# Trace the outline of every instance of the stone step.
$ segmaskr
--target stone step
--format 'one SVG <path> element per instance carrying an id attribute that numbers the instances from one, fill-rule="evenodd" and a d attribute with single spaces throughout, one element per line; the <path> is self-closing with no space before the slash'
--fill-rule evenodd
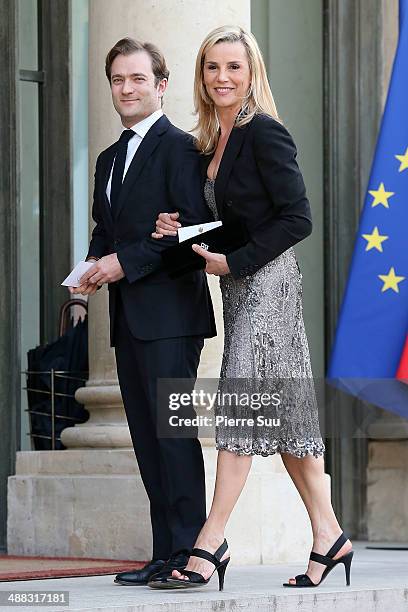
<path id="1" fill-rule="evenodd" d="M 337 566 L 330 574 L 320 587 L 308 589 L 288 589 L 281 586 L 289 577 L 303 572 L 305 568 L 298 564 L 261 566 L 233 566 L 227 569 L 225 580 L 225 590 L 219 594 L 216 575 L 208 585 L 197 590 L 176 591 L 154 590 L 147 587 L 126 587 L 113 584 L 113 576 L 105 576 L 24 582 L 0 583 L 0 590 L 69 591 L 70 597 L 69 606 L 35 607 L 36 612 L 56 612 L 64 610 L 68 612 L 176 612 L 212 612 L 217 609 L 226 612 L 343 612 L 382 612 L 387 609 L 396 612 L 408 612 L 408 551 L 367 550 L 365 543 L 357 542 L 354 547 L 355 552 L 352 567 L 350 588 L 345 586 L 344 566 Z M 20 612 L 31 612 L 33 608 L 19 607 Z"/>

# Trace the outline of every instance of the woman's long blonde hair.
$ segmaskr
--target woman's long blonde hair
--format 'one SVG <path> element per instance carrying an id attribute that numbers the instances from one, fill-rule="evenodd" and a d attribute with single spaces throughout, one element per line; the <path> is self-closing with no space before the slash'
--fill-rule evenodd
<path id="1" fill-rule="evenodd" d="M 222 42 L 242 42 L 246 50 L 251 76 L 251 82 L 235 124 L 238 127 L 250 122 L 256 113 L 264 113 L 280 121 L 273 96 L 270 88 L 263 58 L 256 40 L 252 34 L 237 26 L 221 26 L 211 31 L 204 40 L 198 52 L 195 69 L 194 88 L 194 103 L 195 113 L 198 117 L 197 123 L 194 129 L 196 136 L 198 149 L 205 154 L 210 154 L 215 150 L 218 139 L 219 124 L 214 104 L 207 92 L 204 84 L 203 71 L 206 52 L 215 45 Z"/>

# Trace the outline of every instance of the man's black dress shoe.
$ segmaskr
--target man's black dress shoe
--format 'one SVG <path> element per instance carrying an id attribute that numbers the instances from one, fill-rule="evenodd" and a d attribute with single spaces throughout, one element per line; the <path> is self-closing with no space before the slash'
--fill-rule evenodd
<path id="1" fill-rule="evenodd" d="M 166 564 L 166 560 L 158 559 L 151 561 L 142 568 L 138 570 L 129 571 L 120 573 L 115 577 L 114 582 L 121 585 L 131 586 L 146 585 L 153 574 L 158 573 Z"/>
<path id="2" fill-rule="evenodd" d="M 182 549 L 172 554 L 166 563 L 163 568 L 156 573 L 151 576 L 148 582 L 148 586 L 152 588 L 165 588 L 167 580 L 171 575 L 174 569 L 180 570 L 185 569 L 188 563 L 191 551 L 186 549 Z"/>

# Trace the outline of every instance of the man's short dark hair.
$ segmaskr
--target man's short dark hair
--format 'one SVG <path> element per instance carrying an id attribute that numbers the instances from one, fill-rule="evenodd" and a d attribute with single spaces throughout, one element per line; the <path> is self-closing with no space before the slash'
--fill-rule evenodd
<path id="1" fill-rule="evenodd" d="M 118 41 L 107 54 L 105 65 L 105 70 L 107 78 L 111 83 L 111 67 L 114 60 L 118 55 L 129 55 L 136 52 L 145 51 L 150 56 L 152 64 L 152 70 L 155 77 L 155 86 L 163 79 L 169 79 L 169 71 L 166 65 L 165 59 L 161 51 L 153 43 L 145 42 L 143 43 L 128 37 L 126 37 Z"/>

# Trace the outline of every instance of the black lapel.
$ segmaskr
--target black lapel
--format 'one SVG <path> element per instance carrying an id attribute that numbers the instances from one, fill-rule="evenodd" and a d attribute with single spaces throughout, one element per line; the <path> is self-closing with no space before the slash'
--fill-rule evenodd
<path id="1" fill-rule="evenodd" d="M 207 155 L 201 154 L 201 161 L 200 159 L 201 165 L 201 176 L 202 186 L 204 189 L 204 184 L 207 178 L 207 170 L 213 156 L 213 154 Z"/>
<path id="2" fill-rule="evenodd" d="M 114 158 L 116 153 L 116 147 L 112 146 L 106 152 L 104 163 L 104 169 L 102 179 L 102 196 L 107 216 L 110 222 L 113 223 L 113 221 L 110 204 L 106 194 L 106 190 L 110 175 L 113 163 Z"/>
<path id="3" fill-rule="evenodd" d="M 117 221 L 124 203 L 134 182 L 137 180 L 146 162 L 158 145 L 162 134 L 167 131 L 170 123 L 166 116 L 164 115 L 153 124 L 153 125 L 148 131 L 138 148 L 127 171 L 119 196 L 115 218 Z"/>
<path id="4" fill-rule="evenodd" d="M 243 144 L 244 140 L 249 124 L 247 124 L 242 127 L 236 127 L 232 130 L 228 140 L 220 163 L 215 182 L 215 197 L 218 210 L 221 213 L 224 201 L 224 196 L 230 174 L 235 160 L 238 155 Z"/>

